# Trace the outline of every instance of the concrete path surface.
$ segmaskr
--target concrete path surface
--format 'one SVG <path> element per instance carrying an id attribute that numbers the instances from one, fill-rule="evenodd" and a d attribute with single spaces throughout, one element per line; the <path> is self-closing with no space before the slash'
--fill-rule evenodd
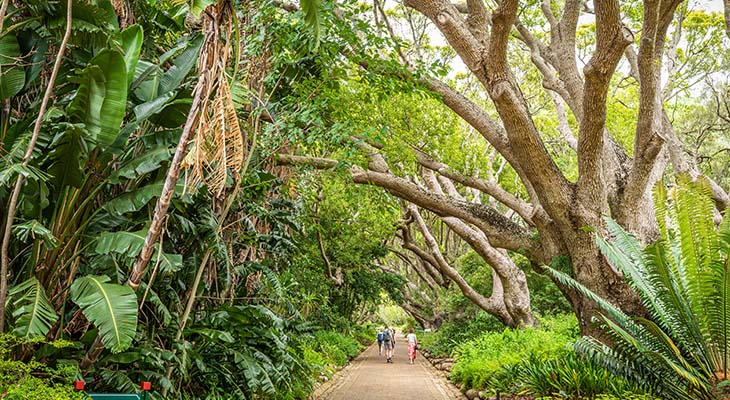
<path id="1" fill-rule="evenodd" d="M 325 400 L 383 400 L 387 399 L 410 400 L 442 400 L 465 399 L 457 389 L 452 385 L 419 353 L 415 364 L 409 364 L 405 337 L 400 337 L 396 344 L 392 364 L 387 364 L 384 356 L 379 356 L 377 344 L 370 346 L 347 367 L 336 374 L 331 381 L 319 388 L 315 393 L 315 398 Z"/>

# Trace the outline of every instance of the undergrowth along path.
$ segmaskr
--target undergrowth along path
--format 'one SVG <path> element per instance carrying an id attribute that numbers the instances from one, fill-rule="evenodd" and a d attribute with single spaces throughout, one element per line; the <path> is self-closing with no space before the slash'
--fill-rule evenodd
<path id="1" fill-rule="evenodd" d="M 396 343 L 392 364 L 387 364 L 384 356 L 379 356 L 377 344 L 373 344 L 359 356 L 347 367 L 335 375 L 332 380 L 319 388 L 315 393 L 314 398 L 324 400 L 380 400 L 393 399 L 406 400 L 410 399 L 427 400 L 460 400 L 466 398 L 452 385 L 419 353 L 414 365 L 409 364 L 407 353 L 407 342 L 402 335 Z"/>

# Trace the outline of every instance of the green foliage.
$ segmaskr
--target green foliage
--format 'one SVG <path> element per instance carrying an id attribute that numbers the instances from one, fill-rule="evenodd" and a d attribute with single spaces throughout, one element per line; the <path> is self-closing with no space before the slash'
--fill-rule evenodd
<path id="1" fill-rule="evenodd" d="M 577 355 L 572 348 L 572 344 L 579 335 L 577 322 L 572 314 L 558 317 L 541 319 L 539 329 L 495 331 L 481 334 L 471 331 L 473 339 L 454 344 L 453 354 L 456 358 L 451 374 L 451 379 L 470 388 L 506 394 L 534 396 L 538 398 L 587 399 L 609 398 L 613 395 L 617 398 L 644 398 L 641 390 L 634 384 L 617 377 L 599 364 Z M 439 330 L 436 334 L 424 335 L 421 343 L 436 356 L 444 336 L 457 334 L 451 328 Z"/>
<path id="2" fill-rule="evenodd" d="M 79 88 L 73 101 L 67 111 L 74 121 L 83 123 L 93 143 L 101 148 L 105 148 L 112 144 L 117 138 L 122 120 L 125 114 L 128 84 L 125 58 L 120 52 L 115 50 L 105 49 L 95 56 L 81 73 L 74 81 L 79 84 Z"/>
<path id="3" fill-rule="evenodd" d="M 300 284 L 296 296 L 307 318 L 319 321 L 325 329 L 343 330 L 365 310 L 371 310 L 382 301 L 382 288 L 397 287 L 403 283 L 395 277 L 384 274 L 373 262 L 387 253 L 382 238 L 392 234 L 398 213 L 389 197 L 369 187 L 345 188 L 345 183 L 327 174 L 331 179 L 316 178 L 313 182 L 305 181 L 301 191 L 309 206 L 303 210 L 302 221 L 306 226 L 295 238 L 298 243 L 297 256 L 292 259 L 291 270 Z M 330 275 L 342 275 L 342 285 L 337 284 Z"/>
<path id="4" fill-rule="evenodd" d="M 224 306 L 213 312 L 198 327 L 188 330 L 186 343 L 195 343 L 195 347 L 191 347 L 185 351 L 186 355 L 194 365 L 188 372 L 189 376 L 187 384 L 194 386 L 194 391 L 200 395 L 210 392 L 212 388 L 227 389 L 233 397 L 248 398 L 255 395 L 272 396 L 282 391 L 286 391 L 288 386 L 296 377 L 297 360 L 293 358 L 288 349 L 288 339 L 284 331 L 284 321 L 270 309 L 257 305 L 246 305 L 242 306 Z"/>
<path id="5" fill-rule="evenodd" d="M 321 354 L 324 360 L 329 364 L 336 366 L 343 366 L 351 359 L 360 353 L 363 347 L 356 339 L 337 332 L 329 331 L 321 331 L 314 334 L 308 345 L 311 349 Z"/>
<path id="6" fill-rule="evenodd" d="M 559 357 L 571 351 L 569 345 L 574 340 L 577 332 L 577 322 L 573 316 L 564 316 L 559 318 L 544 320 L 540 329 L 513 330 L 507 329 L 501 332 L 490 332 L 456 346 L 454 353 L 456 361 L 451 372 L 452 379 L 458 383 L 465 383 L 468 387 L 483 388 L 498 385 L 501 371 L 512 368 L 526 359 L 537 358 Z"/>
<path id="7" fill-rule="evenodd" d="M 9 295 L 12 300 L 12 308 L 14 309 L 12 316 L 16 318 L 13 333 L 21 337 L 28 339 L 35 337 L 42 337 L 46 335 L 52 326 L 58 319 L 55 310 L 48 299 L 44 289 L 36 278 L 31 278 L 21 284 L 14 287 L 9 290 Z"/>
<path id="8" fill-rule="evenodd" d="M 440 327 L 438 331 L 425 335 L 421 340 L 422 345 L 430 351 L 434 356 L 450 356 L 454 352 L 458 345 L 480 336 L 486 332 L 498 332 L 504 329 L 503 325 L 493 316 L 483 311 L 479 311 L 474 317 L 470 317 L 463 320 L 451 321 L 445 323 Z"/>
<path id="9" fill-rule="evenodd" d="M 383 304 L 378 308 L 377 317 L 379 321 L 390 326 L 403 326 L 408 321 L 409 315 L 400 307 L 394 304 Z"/>
<path id="10" fill-rule="evenodd" d="M 130 286 L 109 283 L 109 277 L 103 276 L 93 276 L 89 275 L 77 279 L 71 287 L 71 295 L 74 302 L 79 305 L 87 319 L 99 328 L 99 335 L 105 347 L 116 353 L 128 349 L 136 333 L 137 321 L 137 296 Z"/>
<path id="11" fill-rule="evenodd" d="M 335 371 L 336 367 L 342 367 L 350 360 L 356 356 L 364 349 L 365 345 L 363 341 L 367 339 L 372 342 L 372 330 L 365 326 L 357 326 L 357 324 L 349 334 L 332 331 L 320 331 L 303 337 L 297 345 L 303 355 L 303 360 L 310 371 L 310 379 L 317 380 L 323 375 L 330 377 Z"/>
<path id="12" fill-rule="evenodd" d="M 608 260 L 625 275 L 631 285 L 641 298 L 652 319 L 632 318 L 563 274 L 556 271 L 551 272 L 555 277 L 583 292 L 597 303 L 606 314 L 601 319 L 603 331 L 611 341 L 610 347 L 588 336 L 581 339 L 574 345 L 578 351 L 617 374 L 655 392 L 660 396 L 675 399 L 715 399 L 712 386 L 719 381 L 724 381 L 728 371 L 728 333 L 730 326 L 728 319 L 728 288 L 730 277 L 727 270 L 730 254 L 730 219 L 726 216 L 718 228 L 714 222 L 714 207 L 709 188 L 703 181 L 692 182 L 686 177 L 681 177 L 668 194 L 661 184 L 657 186 L 655 194 L 657 218 L 661 234 L 658 241 L 644 248 L 635 238 L 626 232 L 614 221 L 607 219 L 607 224 L 613 239 L 611 243 L 600 237 L 595 238 Z"/>
<path id="13" fill-rule="evenodd" d="M 16 95 L 21 91 L 25 84 L 25 72 L 17 63 L 20 57 L 20 51 L 17 39 L 14 34 L 4 34 L 0 39 L 0 100 L 4 100 Z"/>
<path id="14" fill-rule="evenodd" d="M 516 371 L 515 387 L 521 393 L 540 397 L 544 396 L 553 398 L 576 399 L 590 399 L 603 398 L 599 395 L 614 396 L 621 399 L 628 398 L 632 395 L 641 392 L 638 387 L 621 378 L 616 377 L 613 373 L 596 363 L 579 356 L 572 351 L 558 357 L 544 358 L 533 358 L 526 360 L 514 367 Z M 504 380 L 497 378 L 498 381 L 504 382 Z"/>
<path id="15" fill-rule="evenodd" d="M 72 381 L 77 377 L 78 369 L 71 365 L 59 364 L 53 367 L 33 359 L 28 362 L 13 360 L 9 357 L 15 352 L 23 351 L 24 348 L 33 347 L 43 342 L 38 340 L 28 342 L 8 334 L 0 335 L 0 398 L 11 400 L 79 400 L 84 399 L 84 393 L 73 391 Z M 67 345 L 59 342 L 53 342 L 48 346 L 63 347 Z"/>
<path id="16" fill-rule="evenodd" d="M 313 31 L 315 40 L 318 44 L 321 34 L 321 19 L 322 21 L 320 6 L 321 8 L 321 0 L 299 0 L 300 7 L 304 13 L 306 23 Z"/>

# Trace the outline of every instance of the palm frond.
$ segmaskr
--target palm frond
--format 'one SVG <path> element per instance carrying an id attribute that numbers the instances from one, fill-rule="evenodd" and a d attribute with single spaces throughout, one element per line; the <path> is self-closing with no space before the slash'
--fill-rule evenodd
<path id="1" fill-rule="evenodd" d="M 558 281 L 582 293 L 603 311 L 602 330 L 611 345 L 602 344 L 593 338 L 583 338 L 575 344 L 577 350 L 614 372 L 652 390 L 662 397 L 676 399 L 713 399 L 712 386 L 727 376 L 728 360 L 728 322 L 730 318 L 728 299 L 730 255 L 730 218 L 726 218 L 718 229 L 714 222 L 714 206 L 708 185 L 701 180 L 693 181 L 686 177 L 680 177 L 670 192 L 659 186 L 654 192 L 660 236 L 656 243 L 644 247 L 617 223 L 607 218 L 605 222 L 612 239 L 596 238 L 597 245 L 610 264 L 621 271 L 641 299 L 652 319 L 630 318 L 613 305 L 597 296 L 568 276 L 553 270 L 548 270 L 548 274 Z"/>

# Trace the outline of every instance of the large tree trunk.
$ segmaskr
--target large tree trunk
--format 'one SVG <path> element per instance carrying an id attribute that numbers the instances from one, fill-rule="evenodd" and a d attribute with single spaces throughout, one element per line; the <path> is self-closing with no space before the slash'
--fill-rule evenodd
<path id="1" fill-rule="evenodd" d="M 647 316 L 639 298 L 626 282 L 621 274 L 608 263 L 597 247 L 592 233 L 583 232 L 568 246 L 570 262 L 575 279 L 598 295 L 620 308 L 630 315 Z M 600 331 L 591 322 L 593 317 L 599 311 L 594 303 L 585 298 L 581 293 L 565 288 L 561 288 L 566 295 L 578 319 L 582 332 L 586 334 L 597 335 Z"/>

